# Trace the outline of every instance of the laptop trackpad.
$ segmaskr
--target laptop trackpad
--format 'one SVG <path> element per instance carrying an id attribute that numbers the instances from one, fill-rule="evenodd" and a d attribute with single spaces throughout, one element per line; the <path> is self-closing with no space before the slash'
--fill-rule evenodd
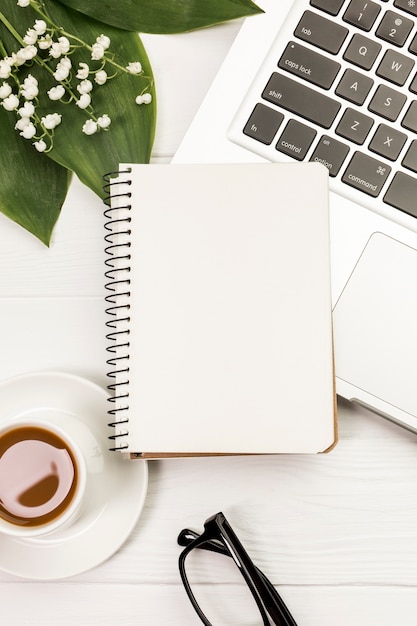
<path id="1" fill-rule="evenodd" d="M 335 351 L 335 363 L 337 377 L 413 415 L 417 415 L 416 373 L 417 369 L 417 251 L 381 233 L 375 233 L 370 238 L 334 309 Z"/>

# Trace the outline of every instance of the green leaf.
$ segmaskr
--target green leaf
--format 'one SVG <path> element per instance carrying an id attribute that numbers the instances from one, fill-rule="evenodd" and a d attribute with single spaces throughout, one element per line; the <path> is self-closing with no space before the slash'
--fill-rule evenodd
<path id="1" fill-rule="evenodd" d="M 28 73 L 37 78 L 39 85 L 39 94 L 35 109 L 39 117 L 52 113 L 62 114 L 62 122 L 54 131 L 52 151 L 40 154 L 30 145 L 30 141 L 20 138 L 17 130 L 7 136 L 7 145 L 24 144 L 27 151 L 27 167 L 37 171 L 39 160 L 48 163 L 55 161 L 53 167 L 59 171 L 57 164 L 76 173 L 79 179 L 103 198 L 103 174 L 118 169 L 120 162 L 149 162 L 155 130 L 156 106 L 153 88 L 149 89 L 154 99 L 151 104 L 138 106 L 135 102 L 136 96 L 153 83 L 152 71 L 144 48 L 137 34 L 105 25 L 59 4 L 56 0 L 44 0 L 45 10 L 54 23 L 64 27 L 66 32 L 74 34 L 91 46 L 103 32 L 112 40 L 109 52 L 113 51 L 115 59 L 123 69 L 130 62 L 141 61 L 144 75 L 137 76 L 118 70 L 119 75 L 101 86 L 95 85 L 91 95 L 96 117 L 108 114 L 112 121 L 108 130 L 103 130 L 89 137 L 82 132 L 83 123 L 91 117 L 91 112 L 78 108 L 74 102 L 67 104 L 50 100 L 46 92 L 58 83 L 52 75 L 59 61 L 48 57 L 47 50 L 43 55 L 43 65 L 38 65 L 43 53 L 38 54 L 38 62 L 32 64 L 30 68 L 19 67 L 19 78 L 21 82 Z M 30 8 L 18 8 L 15 0 L 2 0 L 2 12 L 23 37 L 28 27 L 41 17 Z M 72 92 L 79 97 L 76 86 L 81 81 L 75 77 L 80 62 L 87 63 L 91 69 L 99 69 L 102 61 L 92 61 L 90 51 L 80 46 L 70 53 L 72 64 Z M 21 47 L 0 23 L 0 36 L 9 54 Z M 12 118 L 13 122 L 8 122 L 13 126 L 16 120 L 15 114 L 1 111 Z M 114 67 L 107 64 L 106 71 L 110 74 L 114 73 Z M 15 205 L 9 213 L 12 218 L 16 210 Z M 31 204 L 24 210 L 28 213 L 33 210 Z M 11 168 L 6 164 L 6 173 Z M 52 195 L 51 204 L 55 201 Z"/>
<path id="2" fill-rule="evenodd" d="M 14 127 L 14 120 L 0 106 L 0 144 L 2 148 L 0 152 L 0 211 L 41 240 L 44 244 L 49 245 L 51 234 L 66 196 L 71 176 L 69 171 L 46 158 L 34 158 L 34 148 L 27 142 L 19 138 Z"/>
<path id="3" fill-rule="evenodd" d="M 119 0 L 112 2 L 103 2 L 103 0 L 58 0 L 65 5 L 103 22 L 125 29 L 145 33 L 162 33 L 167 34 L 184 32 L 217 24 L 222 22 L 263 12 L 252 0 Z"/>
<path id="4" fill-rule="evenodd" d="M 143 75 L 137 76 L 123 72 L 102 86 L 95 86 L 91 94 L 96 117 L 107 113 L 111 119 L 111 124 L 108 130 L 88 136 L 82 132 L 82 127 L 90 115 L 87 111 L 79 109 L 74 103 L 66 104 L 50 101 L 47 97 L 39 95 L 39 110 L 42 115 L 52 111 L 62 114 L 62 123 L 55 129 L 53 149 L 47 155 L 67 168 L 75 172 L 82 182 L 103 198 L 103 174 L 117 170 L 122 162 L 148 163 L 150 159 L 154 136 L 156 120 L 156 99 L 153 87 L 149 90 L 152 95 L 152 103 L 139 105 L 135 104 L 135 98 L 153 82 L 152 70 L 143 45 L 137 33 L 128 32 L 106 25 L 67 8 L 52 0 L 44 0 L 49 12 L 55 23 L 64 25 L 67 32 L 74 33 L 82 40 L 92 44 L 102 32 L 112 40 L 110 50 L 114 51 L 117 62 L 124 68 L 130 62 L 140 61 L 143 69 Z M 87 63 L 91 66 L 99 66 L 100 62 L 92 63 L 90 54 L 80 49 L 74 51 L 70 58 L 75 69 L 81 61 Z M 43 70 L 41 76 L 38 72 L 38 77 L 42 82 L 42 95 L 57 82 Z M 106 70 L 109 74 L 113 71 L 110 65 Z"/>

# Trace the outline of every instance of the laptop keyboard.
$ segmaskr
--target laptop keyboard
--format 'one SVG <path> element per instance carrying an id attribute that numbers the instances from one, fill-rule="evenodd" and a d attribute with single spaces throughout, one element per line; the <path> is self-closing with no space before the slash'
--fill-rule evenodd
<path id="1" fill-rule="evenodd" d="M 417 217 L 417 0 L 298 0 L 288 19 L 290 26 L 275 43 L 265 62 L 267 67 L 260 74 L 231 128 L 230 139 L 272 161 L 289 159 L 317 161 L 328 167 L 332 189 L 368 206 L 378 203 Z"/>

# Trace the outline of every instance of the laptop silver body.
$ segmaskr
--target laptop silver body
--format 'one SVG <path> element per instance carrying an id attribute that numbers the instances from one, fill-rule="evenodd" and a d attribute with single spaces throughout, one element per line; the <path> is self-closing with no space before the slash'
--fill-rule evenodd
<path id="1" fill-rule="evenodd" d="M 388 188 L 392 161 L 375 153 L 368 161 L 375 164 L 377 174 L 370 181 L 358 168 L 354 171 L 346 166 L 356 153 L 356 145 L 336 133 L 278 106 L 281 125 L 273 141 L 268 144 L 255 140 L 243 132 L 257 103 L 272 109 L 276 106 L 264 97 L 267 84 L 272 98 L 280 98 L 280 90 L 269 83 L 272 74 L 278 73 L 288 82 L 312 85 L 294 72 L 295 62 L 303 68 L 299 55 L 309 46 L 308 25 L 300 21 L 305 13 L 315 9 L 308 0 L 261 0 L 257 3 L 266 12 L 245 21 L 174 158 L 174 162 L 222 162 L 293 161 L 294 142 L 281 139 L 291 118 L 304 130 L 304 122 L 315 138 L 304 160 L 314 160 L 317 142 L 334 141 L 349 145 L 349 153 L 342 168 L 347 185 L 329 175 L 330 185 L 332 288 L 335 341 L 335 363 L 338 394 L 369 409 L 410 430 L 417 432 L 417 218 L 383 201 Z M 390 149 L 388 138 L 393 128 L 396 139 L 406 133 L 400 122 L 376 117 L 374 129 L 380 127 L 384 132 L 381 150 Z M 319 10 L 319 15 L 344 29 L 347 25 L 343 17 L 352 1 L 356 10 L 355 19 L 361 19 L 356 0 L 333 0 L 342 7 L 336 17 Z M 400 0 L 370 2 L 375 11 L 380 7 L 391 11 L 389 18 L 407 25 L 409 15 L 396 5 Z M 417 62 L 404 86 L 395 85 L 395 92 L 407 92 L 407 106 L 414 98 L 408 87 L 417 71 Z M 389 42 L 390 30 L 380 42 L 380 59 L 390 50 L 397 51 L 398 46 Z M 338 82 L 347 70 L 356 71 L 356 65 L 339 57 Z M 351 27 L 358 37 L 371 37 L 360 25 Z M 374 186 L 379 184 L 378 176 L 385 177 L 381 189 L 374 193 Z M 349 102 L 350 114 L 363 109 Z M 402 65 L 394 57 L 388 70 Z M 293 37 L 297 26 L 301 32 L 301 40 Z M 318 93 L 327 95 L 326 89 L 314 86 Z M 294 58 L 288 51 L 290 44 L 295 46 Z M 417 174 L 405 170 L 413 180 Z M 385 80 L 387 90 L 392 84 Z M 365 108 L 372 97 L 371 90 Z M 279 140 L 283 151 L 278 150 Z"/>

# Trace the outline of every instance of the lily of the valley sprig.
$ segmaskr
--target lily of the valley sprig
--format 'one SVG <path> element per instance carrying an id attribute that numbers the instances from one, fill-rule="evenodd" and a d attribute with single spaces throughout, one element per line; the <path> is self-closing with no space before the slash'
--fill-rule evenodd
<path id="1" fill-rule="evenodd" d="M 23 139 L 31 140 L 37 151 L 48 152 L 52 149 L 55 130 L 62 122 L 62 114 L 55 111 L 52 104 L 58 101 L 85 111 L 86 119 L 79 130 L 89 137 L 99 131 L 109 131 L 112 119 L 106 111 L 98 111 L 94 105 L 94 92 L 108 81 L 113 79 L 121 72 L 136 75 L 143 75 L 143 69 L 140 60 L 133 60 L 124 66 L 117 62 L 117 57 L 111 50 L 111 39 L 103 33 L 96 37 L 95 42 L 87 42 L 56 24 L 52 21 L 43 2 L 38 0 L 18 0 L 17 5 L 23 10 L 31 5 L 41 17 L 35 20 L 22 38 L 5 16 L 0 11 L 0 20 L 15 39 L 19 47 L 13 52 L 7 52 L 2 44 L 0 51 L 4 56 L 0 60 L 0 79 L 5 79 L 0 86 L 0 104 L 7 111 L 15 113 L 17 117 L 15 128 Z M 30 73 L 21 81 L 21 67 L 37 64 L 51 74 L 57 82 L 45 92 L 51 102 L 51 111 L 42 116 L 37 111 L 38 94 L 43 85 Z M 153 82 L 149 79 L 149 89 L 143 88 L 135 99 L 136 105 L 149 104 L 152 100 L 152 95 L 149 90 Z M 85 52 L 85 61 L 80 61 L 75 68 L 70 55 L 76 50 Z"/>
<path id="2" fill-rule="evenodd" d="M 116 171 L 121 163 L 148 163 L 151 157 L 156 123 L 156 95 L 152 69 L 139 33 L 178 33 L 261 12 L 251 0 L 134 0 L 0 0 L 0 211 L 49 246 L 53 229 L 65 200 L 73 175 L 100 197 L 104 197 L 103 174 Z M 86 202 L 85 211 L 95 210 L 90 203 Z M 0 242 L 4 222 L 0 218 Z M 180 97 L 180 86 L 174 97 Z"/>

